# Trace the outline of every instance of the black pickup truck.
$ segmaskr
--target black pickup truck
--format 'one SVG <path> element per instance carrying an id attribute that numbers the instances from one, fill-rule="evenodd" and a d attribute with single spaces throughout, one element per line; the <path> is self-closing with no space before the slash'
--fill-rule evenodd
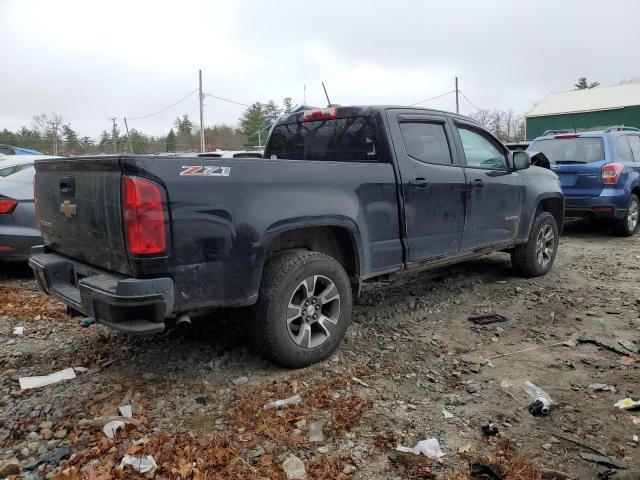
<path id="1" fill-rule="evenodd" d="M 36 162 L 35 197 L 44 245 L 33 249 L 30 264 L 42 289 L 68 305 L 110 327 L 129 333 L 162 332 L 166 320 L 186 321 L 219 308 L 251 306 L 252 336 L 257 346 L 270 360 L 297 368 L 326 358 L 337 348 L 349 324 L 353 298 L 364 281 L 399 272 L 440 267 L 496 251 L 510 252 L 514 266 L 525 276 L 545 275 L 554 262 L 565 207 L 559 181 L 552 171 L 532 166 L 528 152 L 512 152 L 476 122 L 459 115 L 417 108 L 381 106 L 316 109 L 281 117 L 271 129 L 263 159 L 223 159 L 190 157 L 126 156 L 83 157 Z"/>

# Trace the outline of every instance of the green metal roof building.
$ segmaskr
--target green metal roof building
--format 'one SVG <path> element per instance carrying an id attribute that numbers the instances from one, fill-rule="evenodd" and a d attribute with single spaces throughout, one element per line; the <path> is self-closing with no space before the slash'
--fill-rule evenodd
<path id="1" fill-rule="evenodd" d="M 594 130 L 616 125 L 622 125 L 640 128 L 640 83 L 571 91 L 550 94 L 528 112 L 525 116 L 525 135 L 527 139 L 533 139 L 541 135 L 548 130 Z"/>

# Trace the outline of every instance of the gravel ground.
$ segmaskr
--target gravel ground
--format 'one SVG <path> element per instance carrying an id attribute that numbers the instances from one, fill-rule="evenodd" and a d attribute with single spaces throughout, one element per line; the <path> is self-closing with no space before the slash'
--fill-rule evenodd
<path id="1" fill-rule="evenodd" d="M 39 293 L 26 267 L 0 265 L 0 477 L 20 469 L 19 478 L 113 478 L 124 453 L 152 455 L 158 463 L 156 478 L 285 478 L 301 463 L 309 478 L 379 479 L 396 478 L 468 478 L 469 464 L 481 458 L 511 472 L 508 463 L 517 457 L 534 473 L 509 478 L 554 478 L 552 470 L 557 478 L 594 479 L 609 467 L 581 459 L 579 453 L 597 451 L 632 468 L 640 463 L 635 434 L 640 434 L 640 417 L 612 406 L 619 399 L 640 394 L 635 346 L 640 344 L 640 237 L 615 238 L 602 228 L 576 221 L 565 228 L 553 272 L 541 279 L 523 279 L 514 275 L 507 254 L 495 254 L 442 271 L 400 276 L 393 281 L 368 284 L 353 313 L 353 322 L 339 351 L 327 362 L 296 371 L 276 367 L 253 353 L 246 342 L 242 318 L 211 317 L 194 324 L 189 330 L 175 330 L 152 337 L 131 337 L 111 332 L 99 325 L 83 328 L 81 318 L 67 318 L 61 305 Z M 410 456 L 388 459 L 397 444 L 408 445 L 435 436 L 446 455 L 435 463 Z M 535 417 L 526 410 L 529 399 L 521 387 L 527 379 L 543 388 L 556 403 L 549 417 Z M 70 367 L 76 368 L 76 379 L 21 392 L 18 377 L 47 374 Z M 110 441 L 100 429 L 105 422 L 118 417 L 120 405 L 133 405 L 133 419 Z M 505 323 L 477 327 L 466 318 L 481 313 L 498 313 L 510 319 Z M 303 403 L 282 409 L 263 410 L 265 402 L 299 393 Z M 324 440 L 309 442 L 310 425 L 323 421 Z M 498 435 L 485 436 L 481 428 L 493 422 Z M 40 458 L 53 453 L 64 458 L 34 465 Z M 589 386 L 598 382 L 610 388 L 601 392 Z M 25 327 L 22 336 L 12 334 L 15 326 Z M 640 478 L 637 472 L 623 478 Z"/>

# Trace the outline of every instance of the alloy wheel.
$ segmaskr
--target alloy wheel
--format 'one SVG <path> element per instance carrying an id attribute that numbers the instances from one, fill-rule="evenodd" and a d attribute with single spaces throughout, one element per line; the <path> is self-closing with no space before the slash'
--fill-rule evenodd
<path id="1" fill-rule="evenodd" d="M 292 340 L 298 345 L 304 348 L 313 348 L 317 347 L 326 341 L 337 324 L 340 316 L 340 294 L 334 282 L 326 276 L 315 275 L 307 278 L 298 284 L 291 296 L 288 305 L 286 315 L 287 329 Z"/>

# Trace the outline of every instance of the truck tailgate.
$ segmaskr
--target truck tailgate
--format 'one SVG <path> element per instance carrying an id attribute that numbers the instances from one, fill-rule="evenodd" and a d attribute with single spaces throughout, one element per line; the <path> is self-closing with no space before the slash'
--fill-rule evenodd
<path id="1" fill-rule="evenodd" d="M 123 232 L 121 206 L 121 170 L 118 156 L 93 158 L 59 159 L 36 162 L 36 175 L 34 184 L 39 222 L 45 244 L 54 251 L 92 265 L 108 270 L 128 274 L 130 270 Z"/>

